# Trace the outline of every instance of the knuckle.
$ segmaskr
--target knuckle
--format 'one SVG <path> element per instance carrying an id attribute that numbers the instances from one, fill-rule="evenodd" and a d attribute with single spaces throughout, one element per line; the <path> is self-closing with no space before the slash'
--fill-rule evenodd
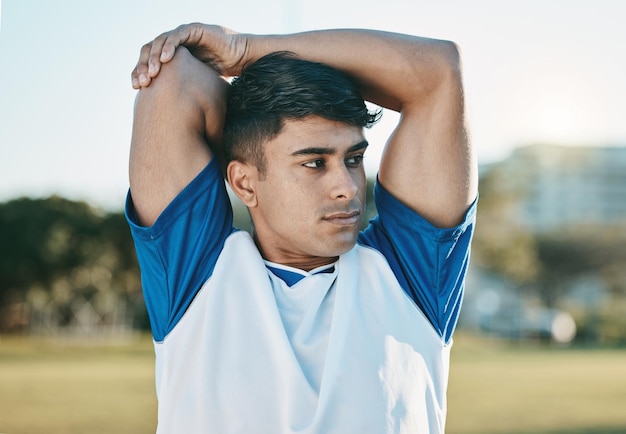
<path id="1" fill-rule="evenodd" d="M 144 63 L 138 63 L 133 73 L 137 75 L 140 75 L 147 72 L 147 65 Z"/>
<path id="2" fill-rule="evenodd" d="M 159 35 L 154 39 L 153 44 L 156 43 L 161 43 L 165 40 L 166 40 L 169 34 L 169 32 L 166 32 Z"/>

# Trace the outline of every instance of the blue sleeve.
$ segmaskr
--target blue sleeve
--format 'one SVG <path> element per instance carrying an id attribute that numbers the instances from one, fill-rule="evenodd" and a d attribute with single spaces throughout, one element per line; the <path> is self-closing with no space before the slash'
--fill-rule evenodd
<path id="1" fill-rule="evenodd" d="M 142 286 L 153 335 L 156 341 L 162 341 L 178 322 L 203 284 L 211 275 L 226 238 L 232 231 L 232 209 L 219 166 L 215 157 L 207 166 L 167 207 L 152 226 L 146 227 L 139 225 L 132 199 L 132 191 L 128 194 L 125 210 L 127 220 L 130 226 L 141 271 Z"/>
<path id="2" fill-rule="evenodd" d="M 475 220 L 476 200 L 468 209 L 461 224 L 452 228 L 437 228 L 396 199 L 377 182 L 375 186 L 374 196 L 378 214 L 365 231 L 360 235 L 359 242 L 380 251 L 385 257 L 403 289 L 423 312 L 446 343 L 449 343 L 458 319 L 464 287 L 464 279 L 469 264 L 470 246 Z"/>

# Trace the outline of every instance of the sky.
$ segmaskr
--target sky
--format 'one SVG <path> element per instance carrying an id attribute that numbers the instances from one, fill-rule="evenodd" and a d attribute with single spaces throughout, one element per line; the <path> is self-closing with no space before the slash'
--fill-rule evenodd
<path id="1" fill-rule="evenodd" d="M 121 210 L 128 187 L 127 167 L 134 95 L 129 79 L 141 46 L 159 34 L 187 22 L 217 23 L 244 33 L 285 33 L 326 28 L 370 28 L 454 40 L 462 50 L 467 116 L 471 136 L 481 164 L 503 159 L 516 147 L 539 142 L 578 146 L 626 145 L 626 25 L 626 1 L 618 0 L 443 0 L 438 2 L 415 0 L 243 0 L 227 2 L 208 0 L 0 0 L 0 202 L 23 196 L 44 197 L 55 194 L 110 210 Z M 385 110 L 382 121 L 366 134 L 371 144 L 366 159 L 367 173 L 374 174 L 384 142 L 398 119 L 395 113 Z"/>

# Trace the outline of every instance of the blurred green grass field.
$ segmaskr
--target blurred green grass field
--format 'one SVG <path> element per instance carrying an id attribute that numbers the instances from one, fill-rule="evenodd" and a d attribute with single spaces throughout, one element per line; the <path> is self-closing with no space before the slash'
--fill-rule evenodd
<path id="1" fill-rule="evenodd" d="M 514 346 L 461 334 L 456 337 L 453 350 L 448 400 L 448 434 L 609 434 L 626 433 L 626 350 L 581 350 L 534 346 Z M 13 434 L 68 433 L 104 433 L 131 434 L 154 433 L 156 424 L 156 402 L 154 388 L 154 357 L 150 337 L 139 338 L 130 344 L 104 345 L 5 337 L 0 340 L 0 433 Z"/>
<path id="2" fill-rule="evenodd" d="M 577 349 L 531 344 L 521 344 L 513 345 L 491 340 L 477 339 L 462 334 L 456 336 L 452 354 L 450 380 L 448 390 L 448 434 L 525 434 L 530 433 L 553 434 L 626 434 L 626 349 Z"/>

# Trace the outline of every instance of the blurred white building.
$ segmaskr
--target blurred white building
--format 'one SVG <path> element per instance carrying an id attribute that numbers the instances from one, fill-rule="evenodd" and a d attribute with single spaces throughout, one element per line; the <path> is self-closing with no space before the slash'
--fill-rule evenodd
<path id="1" fill-rule="evenodd" d="M 559 227 L 580 224 L 607 224 L 626 223 L 626 147 L 573 147 L 549 145 L 535 145 L 516 149 L 506 160 L 494 165 L 506 173 L 506 179 L 509 186 L 520 193 L 520 221 L 537 232 L 549 231 Z"/>
<path id="2" fill-rule="evenodd" d="M 486 176 L 485 200 L 488 200 L 487 193 L 499 196 L 497 204 L 507 218 L 514 219 L 517 225 L 535 234 L 542 234 L 563 229 L 577 229 L 589 225 L 596 231 L 598 226 L 626 227 L 626 147 L 574 147 L 550 145 L 534 145 L 516 149 L 507 159 L 481 168 L 481 176 Z M 577 326 L 572 315 L 564 310 L 545 307 L 536 293 L 521 290 L 502 278 L 491 274 L 487 271 L 472 267 L 468 276 L 466 296 L 459 326 L 510 339 L 542 338 L 562 343 L 570 342 L 576 336 Z M 568 289 L 563 297 L 568 301 L 558 308 L 580 312 L 587 309 L 600 313 L 611 301 L 609 285 L 601 276 L 588 272 L 567 283 Z M 587 323 L 587 332 L 593 328 Z"/>

